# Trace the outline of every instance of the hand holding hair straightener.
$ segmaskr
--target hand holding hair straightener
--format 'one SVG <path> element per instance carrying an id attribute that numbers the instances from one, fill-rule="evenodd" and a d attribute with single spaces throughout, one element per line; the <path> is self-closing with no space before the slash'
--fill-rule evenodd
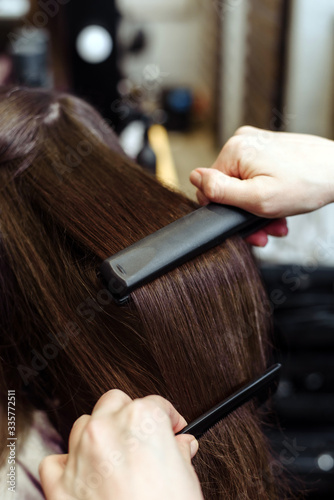
<path id="1" fill-rule="evenodd" d="M 236 206 L 262 217 L 273 218 L 280 218 L 310 212 L 334 201 L 334 142 L 323 138 L 304 134 L 273 132 L 246 126 L 237 130 L 235 134 L 225 145 L 211 169 L 203 168 L 196 169 L 191 173 L 190 180 L 198 188 L 197 195 L 199 203 L 203 205 L 212 202 Z M 265 246 L 268 241 L 268 235 L 285 236 L 288 232 L 285 219 L 279 219 L 248 238 L 248 242 L 258 246 Z"/>

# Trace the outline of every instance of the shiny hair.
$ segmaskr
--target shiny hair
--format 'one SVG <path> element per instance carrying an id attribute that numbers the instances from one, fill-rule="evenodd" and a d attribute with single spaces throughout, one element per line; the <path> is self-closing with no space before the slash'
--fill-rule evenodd
<path id="1" fill-rule="evenodd" d="M 267 365 L 269 319 L 266 296 L 248 245 L 237 236 L 134 292 L 128 306 L 117 306 L 96 276 L 97 266 L 107 257 L 195 209 L 196 205 L 180 194 L 167 189 L 124 156 L 111 129 L 89 105 L 72 96 L 48 91 L 17 89 L 0 89 L 0 321 L 1 331 L 0 358 L 1 403 L 5 405 L 8 389 L 16 389 L 19 422 L 23 430 L 28 424 L 29 409 L 38 408 L 47 410 L 50 418 L 66 442 L 74 420 L 83 413 L 90 413 L 97 399 L 107 390 L 118 387 L 134 398 L 156 393 L 168 398 L 189 422 L 264 371 Z M 250 401 L 236 411 L 201 438 L 199 451 L 194 463 L 206 499 L 282 499 L 279 485 L 272 471 L 273 460 L 261 427 L 261 415 Z"/>

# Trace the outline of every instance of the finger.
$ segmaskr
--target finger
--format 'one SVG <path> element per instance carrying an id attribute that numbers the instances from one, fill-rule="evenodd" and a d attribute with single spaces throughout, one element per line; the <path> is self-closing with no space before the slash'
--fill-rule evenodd
<path id="1" fill-rule="evenodd" d="M 248 180 L 241 180 L 235 177 L 231 177 L 215 169 L 196 169 L 195 174 L 191 173 L 191 180 L 194 184 L 201 192 L 201 196 L 205 197 L 212 202 L 240 206 L 238 207 L 251 210 L 252 205 L 256 201 L 254 200 L 255 192 L 251 190 L 254 183 L 252 179 Z"/>
<path id="2" fill-rule="evenodd" d="M 186 420 L 184 418 L 174 407 L 169 401 L 160 396 L 154 395 L 143 398 L 143 401 L 148 401 L 152 402 L 155 406 L 154 415 L 157 421 L 159 422 L 169 421 L 172 427 L 174 433 L 176 433 L 183 429 L 187 424 Z"/>
<path id="3" fill-rule="evenodd" d="M 83 433 L 89 421 L 90 421 L 91 417 L 90 415 L 83 415 L 77 419 L 74 423 L 71 430 L 69 438 L 69 453 L 73 453 L 77 448 L 81 439 Z"/>
<path id="4" fill-rule="evenodd" d="M 202 189 L 202 171 L 203 169 L 200 170 L 198 169 L 194 170 L 193 170 L 190 175 L 190 180 L 192 184 L 200 190 Z"/>
<path id="5" fill-rule="evenodd" d="M 197 169 L 193 171 L 192 171 L 190 175 L 190 180 L 193 185 L 198 188 L 196 192 L 197 197 L 200 204 L 208 203 L 210 200 L 206 197 L 205 196 L 203 192 L 203 174 L 207 171 L 212 170 L 210 169 Z"/>
<path id="6" fill-rule="evenodd" d="M 176 436 L 176 439 L 179 450 L 181 453 L 185 461 L 189 464 L 191 464 L 191 460 L 193 459 L 196 454 L 199 448 L 199 444 L 197 440 L 191 435 L 187 434 L 183 434 L 183 435 Z"/>
<path id="7" fill-rule="evenodd" d="M 200 174 L 206 170 L 217 170 L 231 177 L 242 178 L 240 170 L 240 158 L 249 150 L 253 151 L 257 144 L 254 145 L 254 138 L 262 131 L 254 127 L 244 126 L 237 130 L 234 136 L 230 138 L 224 146 L 210 169 L 197 169 L 191 172 L 190 176 L 190 180 L 198 189 L 202 190 L 201 179 Z"/>
<path id="8" fill-rule="evenodd" d="M 268 236 L 265 230 L 260 230 L 244 239 L 250 244 L 254 246 L 263 247 L 267 245 L 268 241 Z"/>
<path id="9" fill-rule="evenodd" d="M 207 205 L 210 201 L 207 197 L 206 198 L 200 190 L 197 190 L 196 194 L 198 202 L 201 206 L 203 206 Z"/>
<path id="10" fill-rule="evenodd" d="M 84 432 L 88 424 L 92 418 L 100 417 L 104 415 L 110 415 L 119 411 L 132 402 L 131 398 L 122 391 L 114 389 L 107 392 L 101 396 L 93 408 L 92 415 L 83 415 L 76 420 L 72 428 L 69 438 L 69 446 L 70 460 L 75 456 L 75 452 L 78 448 Z"/>
<path id="11" fill-rule="evenodd" d="M 55 485 L 59 483 L 64 473 L 65 463 L 66 465 L 68 455 L 50 455 L 42 460 L 39 466 L 39 473 L 42 487 L 44 491 L 46 499 L 54 492 Z"/>
<path id="12" fill-rule="evenodd" d="M 101 396 L 95 405 L 91 416 L 100 416 L 112 413 L 116 413 L 126 406 L 132 401 L 130 397 L 123 392 L 117 389 L 112 389 Z"/>
<path id="13" fill-rule="evenodd" d="M 287 225 L 287 221 L 284 217 L 283 219 L 278 219 L 271 222 L 262 230 L 255 233 L 246 238 L 246 241 L 250 244 L 254 246 L 264 247 L 268 243 L 268 239 L 267 235 L 278 237 L 283 237 L 287 235 L 289 231 Z"/>
<path id="14" fill-rule="evenodd" d="M 235 132 L 234 136 L 243 135 L 257 135 L 261 129 L 252 126 L 246 125 L 239 127 Z"/>
<path id="15" fill-rule="evenodd" d="M 287 220 L 284 218 L 280 219 L 278 219 L 271 222 L 267 225 L 264 229 L 268 235 L 274 236 L 277 237 L 282 237 L 287 235 L 289 230 L 288 231 Z"/>

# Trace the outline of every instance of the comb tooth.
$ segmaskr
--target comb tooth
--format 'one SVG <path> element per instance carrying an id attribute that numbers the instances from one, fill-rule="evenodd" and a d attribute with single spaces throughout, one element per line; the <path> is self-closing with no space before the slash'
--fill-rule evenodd
<path id="1" fill-rule="evenodd" d="M 103 261 L 99 271 L 102 279 L 116 301 L 120 304 L 125 302 L 133 290 L 153 280 L 198 255 L 219 244 L 232 235 L 237 233 L 244 237 L 270 223 L 269 219 L 261 218 L 237 208 L 214 204 L 210 204 L 187 215 L 172 223 Z"/>
<path id="2" fill-rule="evenodd" d="M 231 413 L 254 397 L 260 400 L 261 405 L 269 396 L 270 390 L 274 391 L 276 389 L 281 369 L 281 364 L 276 364 L 271 367 L 262 375 L 246 385 L 229 397 L 196 419 L 175 435 L 188 433 L 193 435 L 197 440 L 205 433 Z"/>

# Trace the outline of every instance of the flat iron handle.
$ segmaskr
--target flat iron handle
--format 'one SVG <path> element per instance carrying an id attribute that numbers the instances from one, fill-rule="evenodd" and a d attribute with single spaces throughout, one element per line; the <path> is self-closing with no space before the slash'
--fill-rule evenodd
<path id="1" fill-rule="evenodd" d="M 232 235 L 237 233 L 244 237 L 262 228 L 269 223 L 269 219 L 261 218 L 237 208 L 213 203 L 196 210 L 128 247 L 107 259 L 101 264 L 100 271 L 102 278 L 117 302 L 122 303 L 133 290 L 156 278 L 198 255 L 219 244 Z"/>

